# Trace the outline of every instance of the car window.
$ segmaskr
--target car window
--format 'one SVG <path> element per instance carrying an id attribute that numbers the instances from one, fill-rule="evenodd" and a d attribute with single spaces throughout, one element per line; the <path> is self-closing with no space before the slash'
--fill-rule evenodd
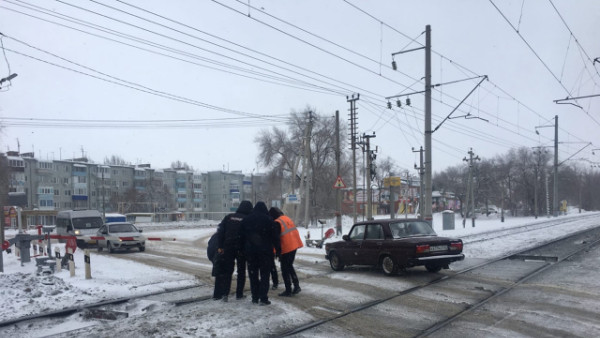
<path id="1" fill-rule="evenodd" d="M 349 235 L 349 238 L 355 240 L 361 240 L 364 238 L 365 226 L 364 224 L 360 224 L 362 225 L 357 225 L 353 227 Z"/>
<path id="2" fill-rule="evenodd" d="M 411 235 L 436 235 L 435 231 L 433 230 L 429 224 L 429 223 L 422 221 L 415 221 L 417 222 L 412 222 L 408 223 L 409 228 Z"/>
<path id="3" fill-rule="evenodd" d="M 410 222 L 405 222 L 391 223 L 390 228 L 393 238 L 399 238 L 411 236 L 436 235 L 435 231 L 431 227 L 427 222 L 421 221 L 414 221 Z"/>
<path id="4" fill-rule="evenodd" d="M 108 226 L 110 227 L 110 231 L 111 233 L 126 232 L 135 232 L 138 230 L 131 224 L 116 224 Z"/>
<path id="5" fill-rule="evenodd" d="M 384 238 L 381 224 L 369 224 L 367 227 L 367 232 L 366 239 L 373 239 L 377 240 L 382 239 Z"/>

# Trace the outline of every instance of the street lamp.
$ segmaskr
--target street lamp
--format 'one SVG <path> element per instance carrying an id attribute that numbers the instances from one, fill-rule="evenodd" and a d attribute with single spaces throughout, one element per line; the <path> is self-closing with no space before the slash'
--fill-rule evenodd
<path id="1" fill-rule="evenodd" d="M 12 74 L 5 78 L 0 79 L 0 90 L 1 88 L 2 83 L 9 81 L 10 81 L 19 75 L 15 73 Z"/>

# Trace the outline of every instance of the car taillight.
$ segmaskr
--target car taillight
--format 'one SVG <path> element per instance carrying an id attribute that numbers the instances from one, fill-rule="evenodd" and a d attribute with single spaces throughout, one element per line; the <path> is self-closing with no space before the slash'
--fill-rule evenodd
<path id="1" fill-rule="evenodd" d="M 457 251 L 462 251 L 463 247 L 463 243 L 461 242 L 452 242 L 450 245 L 450 250 Z"/>
<path id="2" fill-rule="evenodd" d="M 426 253 L 430 251 L 430 245 L 426 244 L 427 245 L 417 245 L 416 248 L 416 253 L 418 254 L 422 253 Z"/>

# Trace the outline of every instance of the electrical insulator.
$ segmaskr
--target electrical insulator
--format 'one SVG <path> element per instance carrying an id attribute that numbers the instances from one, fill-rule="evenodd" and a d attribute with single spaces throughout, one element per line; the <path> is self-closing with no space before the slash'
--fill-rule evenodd
<path id="1" fill-rule="evenodd" d="M 406 101 L 406 105 L 410 106 L 411 105 L 411 101 L 410 98 L 407 98 Z"/>

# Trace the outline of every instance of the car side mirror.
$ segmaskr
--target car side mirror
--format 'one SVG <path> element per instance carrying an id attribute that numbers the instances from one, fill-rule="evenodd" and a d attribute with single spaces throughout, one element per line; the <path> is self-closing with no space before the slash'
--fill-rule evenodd
<path id="1" fill-rule="evenodd" d="M 141 234 L 143 231 L 143 229 L 138 229 L 138 230 Z"/>
<path id="2" fill-rule="evenodd" d="M 103 230 L 102 233 L 102 234 L 106 234 L 109 232 L 107 230 Z"/>
<path id="3" fill-rule="evenodd" d="M 348 235 L 343 235 L 342 238 L 344 241 L 349 241 L 350 239 Z"/>

